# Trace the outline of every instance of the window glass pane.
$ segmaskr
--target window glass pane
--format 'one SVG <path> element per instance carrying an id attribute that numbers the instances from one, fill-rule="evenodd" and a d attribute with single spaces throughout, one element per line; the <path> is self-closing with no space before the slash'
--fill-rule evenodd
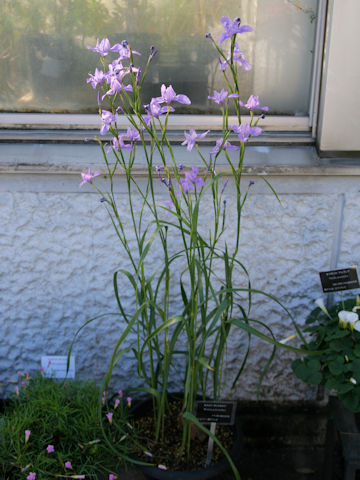
<path id="1" fill-rule="evenodd" d="M 240 86 L 244 102 L 252 92 L 260 97 L 262 105 L 269 105 L 271 114 L 306 115 L 308 111 L 317 7 L 318 0 L 174 0 L 20 0 L 0 0 L 0 33 L 2 49 L 0 56 L 0 110 L 26 112 L 65 112 L 84 113 L 97 112 L 94 92 L 86 80 L 88 73 L 99 67 L 98 55 L 86 49 L 87 45 L 95 45 L 97 38 L 108 37 L 112 45 L 126 38 L 135 50 L 142 52 L 142 56 L 134 58 L 139 66 L 146 64 L 150 45 L 155 45 L 159 52 L 152 63 L 143 93 L 143 103 L 148 103 L 151 97 L 159 95 L 161 83 L 172 84 L 176 92 L 188 95 L 192 101 L 191 107 L 178 106 L 176 113 L 219 113 L 215 106 L 207 97 L 224 86 L 223 76 L 219 69 L 218 55 L 211 41 L 204 36 L 209 30 L 217 41 L 223 29 L 219 19 L 224 15 L 234 18 L 240 16 L 243 24 L 251 25 L 255 31 L 238 35 L 239 46 L 252 66 L 252 70 L 240 72 Z M 222 44 L 227 51 L 229 41 Z"/>

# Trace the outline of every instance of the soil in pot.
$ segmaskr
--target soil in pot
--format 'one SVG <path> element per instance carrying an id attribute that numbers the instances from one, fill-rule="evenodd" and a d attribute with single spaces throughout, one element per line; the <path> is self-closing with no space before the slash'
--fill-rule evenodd
<path id="1" fill-rule="evenodd" d="M 134 422 L 140 436 L 139 440 L 142 444 L 146 451 L 151 453 L 152 457 L 147 456 L 143 450 L 139 449 L 135 452 L 142 460 L 157 465 L 165 465 L 167 469 L 174 471 L 187 471 L 204 470 L 208 447 L 208 436 L 196 428 L 192 429 L 191 458 L 187 463 L 185 454 L 179 455 L 182 438 L 181 402 L 173 398 L 169 402 L 169 410 L 165 420 L 165 433 L 164 440 L 160 442 L 156 442 L 154 438 L 154 433 L 155 429 L 153 416 L 150 408 L 142 410 L 141 414 Z M 216 432 L 216 436 L 227 451 L 230 452 L 234 444 L 235 436 L 235 427 L 217 425 Z M 216 444 L 214 448 L 211 465 L 216 464 L 224 458 L 223 454 Z"/>

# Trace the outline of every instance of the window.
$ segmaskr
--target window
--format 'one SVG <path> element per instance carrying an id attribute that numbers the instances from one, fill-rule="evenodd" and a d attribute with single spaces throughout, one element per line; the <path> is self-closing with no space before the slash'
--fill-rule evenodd
<path id="1" fill-rule="evenodd" d="M 259 95 L 263 105 L 269 105 L 271 114 L 308 118 L 312 91 L 312 74 L 319 0 L 228 0 L 224 3 L 217 0 L 120 0 L 116 2 L 109 0 L 2 0 L 0 8 L 0 24 L 3 48 L 0 70 L 0 108 L 1 112 L 96 113 L 93 90 L 85 82 L 89 72 L 98 66 L 98 56 L 85 48 L 95 44 L 97 38 L 108 37 L 112 44 L 127 39 L 135 50 L 142 52 L 142 57 L 135 57 L 141 66 L 146 62 L 150 45 L 155 45 L 160 52 L 151 67 L 144 92 L 144 104 L 153 96 L 158 96 L 161 83 L 172 84 L 176 92 L 187 94 L 192 100 L 192 107 L 178 107 L 176 113 L 210 115 L 219 113 L 207 96 L 224 85 L 216 52 L 210 40 L 205 38 L 205 32 L 210 31 L 216 39 L 222 31 L 220 19 L 223 14 L 234 18 L 240 14 L 243 23 L 253 26 L 255 31 L 238 36 L 238 45 L 254 68 L 241 74 L 240 85 L 244 102 L 251 93 Z"/>

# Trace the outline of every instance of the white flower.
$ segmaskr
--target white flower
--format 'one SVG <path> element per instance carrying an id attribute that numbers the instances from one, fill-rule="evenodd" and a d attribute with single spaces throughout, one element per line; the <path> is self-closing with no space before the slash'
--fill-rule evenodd
<path id="1" fill-rule="evenodd" d="M 319 299 L 315 300 L 315 304 L 325 313 L 328 314 L 328 312 L 326 308 L 324 303 L 323 298 L 317 298 Z"/>
<path id="2" fill-rule="evenodd" d="M 352 384 L 356 385 L 357 383 L 356 378 L 355 380 L 352 376 L 349 380 Z"/>
<path id="3" fill-rule="evenodd" d="M 360 332 L 360 321 L 356 321 L 354 324 L 354 329 L 359 332 Z"/>
<path id="4" fill-rule="evenodd" d="M 338 313 L 338 315 L 340 323 L 344 325 L 345 326 L 350 323 L 350 327 L 353 329 L 355 325 L 355 323 L 359 321 L 359 317 L 357 313 L 343 310 Z"/>
<path id="5" fill-rule="evenodd" d="M 279 343 L 284 344 L 288 343 L 288 342 L 297 337 L 297 334 L 293 334 L 289 336 L 288 337 L 283 339 L 279 341 Z"/>

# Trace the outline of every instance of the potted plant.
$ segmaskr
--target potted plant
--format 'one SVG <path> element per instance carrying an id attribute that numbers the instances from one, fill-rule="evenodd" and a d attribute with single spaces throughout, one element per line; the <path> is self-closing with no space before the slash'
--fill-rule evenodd
<path id="1" fill-rule="evenodd" d="M 360 412 L 360 322 L 358 313 L 360 309 L 360 296 L 355 299 L 349 299 L 338 302 L 327 310 L 322 299 L 317 300 L 317 306 L 309 315 L 306 320 L 306 327 L 304 332 L 311 334 L 311 341 L 302 347 L 308 353 L 301 359 L 296 359 L 292 365 L 295 375 L 302 380 L 313 385 L 324 385 L 328 390 L 336 392 L 338 398 L 350 412 Z"/>
<path id="2" fill-rule="evenodd" d="M 243 209 L 253 182 L 243 185 L 242 172 L 246 145 L 250 137 L 260 135 L 262 130 L 259 124 L 268 107 L 262 105 L 256 95 L 242 101 L 238 85 L 238 74 L 242 69 L 249 70 L 250 66 L 237 42 L 237 37 L 252 30 L 251 26 L 241 24 L 241 20 L 224 17 L 220 20 L 224 28 L 218 42 L 209 34 L 205 35 L 215 48 L 227 90 L 216 91 L 207 97 L 220 107 L 223 119 L 221 133 L 208 156 L 202 153 L 199 145 L 209 132 L 186 131 L 182 145 L 189 151 L 196 150 L 199 159 L 196 164 L 186 167 L 178 163 L 168 133 L 169 118 L 179 104 L 185 106 L 191 103 L 190 97 L 175 92 L 171 85 L 163 84 L 157 97 L 151 98 L 146 106 L 141 105 L 141 93 L 148 69 L 157 52 L 153 46 L 143 73 L 136 66 L 137 51 L 126 41 L 113 45 L 105 38 L 89 49 L 100 54 L 101 66 L 87 80 L 96 91 L 102 124 L 97 141 L 101 147 L 108 186 L 105 190 L 94 180 L 102 172 L 89 170 L 82 174 L 81 187 L 87 183 L 98 192 L 118 237 L 127 266 L 114 272 L 113 285 L 123 327 L 111 357 L 104 383 L 104 390 L 108 390 L 114 368 L 125 352 L 133 351 L 137 367 L 137 374 L 143 383 L 143 390 L 152 396 L 153 437 L 142 447 L 150 461 L 161 471 L 172 466 L 151 454 L 151 445 L 161 443 L 166 435 L 166 418 L 169 413 L 169 382 L 174 368 L 182 369 L 182 387 L 179 416 L 172 421 L 179 423 L 181 434 L 177 456 L 183 458 L 183 470 L 192 470 L 191 459 L 194 449 L 194 430 L 202 431 L 218 444 L 217 436 L 195 418 L 195 406 L 198 394 L 202 398 L 221 399 L 224 361 L 228 339 L 237 330 L 256 335 L 278 347 L 298 350 L 276 340 L 269 327 L 251 317 L 252 298 L 256 294 L 263 295 L 277 303 L 289 313 L 273 295 L 252 288 L 248 271 L 239 258 L 241 217 Z M 121 290 L 125 285 L 133 291 L 134 304 L 129 312 L 123 304 Z M 228 182 L 235 193 L 233 214 L 229 219 L 226 194 Z M 125 188 L 127 202 L 119 204 L 116 189 L 119 174 Z M 247 353 L 234 373 L 233 384 L 237 382 L 247 360 Z M 128 121 L 127 131 L 120 131 L 117 122 L 119 113 Z M 147 170 L 145 184 L 139 181 L 136 169 L 139 165 Z M 154 271 L 152 256 L 161 257 L 161 268 Z M 230 103 L 235 112 L 236 124 L 230 122 L 229 111 Z M 220 155 L 228 167 L 217 173 Z M 225 448 L 220 445 L 238 478 L 238 473 Z M 242 109 L 250 115 L 250 122 L 243 122 L 241 116 Z M 225 234 L 230 221 L 232 229 L 231 239 Z M 238 284 L 238 277 L 246 278 L 245 283 Z M 294 323 L 298 336 L 306 342 Z M 144 159 L 141 165 L 138 156 Z"/>

